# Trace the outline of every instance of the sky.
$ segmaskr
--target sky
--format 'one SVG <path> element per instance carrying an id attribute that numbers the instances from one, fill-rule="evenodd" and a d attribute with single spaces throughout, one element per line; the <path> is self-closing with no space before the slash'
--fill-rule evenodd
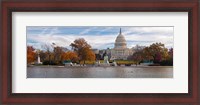
<path id="1" fill-rule="evenodd" d="M 101 49 L 114 48 L 115 39 L 119 34 L 119 33 L 120 27 L 127 42 L 127 47 L 130 48 L 134 47 L 135 45 L 148 46 L 154 43 L 159 42 L 164 43 L 166 48 L 173 48 L 173 36 L 174 32 L 173 31 L 173 27 L 143 27 L 127 26 L 129 27 L 121 26 L 80 26 L 31 26 L 27 26 L 26 30 L 27 32 L 27 44 L 28 46 L 32 46 L 36 49 L 42 49 L 42 46 L 46 44 L 50 44 L 54 43 L 58 46 L 67 47 L 65 48 L 71 49 L 70 45 L 74 40 L 79 38 L 83 38 L 91 45 L 93 49 Z"/>

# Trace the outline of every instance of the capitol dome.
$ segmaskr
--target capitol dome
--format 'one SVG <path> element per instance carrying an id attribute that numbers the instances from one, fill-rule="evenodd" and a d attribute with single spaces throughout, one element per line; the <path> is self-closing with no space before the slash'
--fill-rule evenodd
<path id="1" fill-rule="evenodd" d="M 115 41 L 115 48 L 127 48 L 127 47 L 126 44 L 127 46 L 125 38 L 122 34 L 121 32 L 121 28 L 120 27 L 120 32 Z"/>

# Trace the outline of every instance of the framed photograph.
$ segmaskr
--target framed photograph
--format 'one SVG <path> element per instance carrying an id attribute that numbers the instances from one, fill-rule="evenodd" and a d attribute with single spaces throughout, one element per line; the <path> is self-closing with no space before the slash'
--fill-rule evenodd
<path id="1" fill-rule="evenodd" d="M 168 103 L 191 104 L 197 105 L 199 101 L 199 59 L 198 14 L 198 8 L 199 2 L 195 0 L 191 1 L 187 0 L 171 0 L 167 1 L 163 0 L 140 0 L 127 0 L 123 1 L 119 0 L 114 1 L 110 0 L 106 1 L 92 1 L 88 0 L 84 1 L 74 1 L 70 0 L 62 1 L 28 1 L 19 0 L 15 1 L 2 1 L 2 23 L 1 27 L 2 33 L 1 38 L 1 61 L 2 103 L 6 104 L 13 103 L 19 104 L 34 103 L 41 104 L 41 103 L 64 104 L 85 104 L 89 103 L 96 104 L 109 104 L 107 103 L 118 104 L 122 103 L 129 104 L 164 104 Z"/>

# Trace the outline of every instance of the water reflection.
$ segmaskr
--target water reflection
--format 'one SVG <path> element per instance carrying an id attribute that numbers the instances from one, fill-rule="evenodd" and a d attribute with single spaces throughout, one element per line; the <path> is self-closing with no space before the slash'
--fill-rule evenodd
<path id="1" fill-rule="evenodd" d="M 30 78 L 173 78 L 173 67 L 148 67 L 150 66 L 144 67 L 131 67 L 133 66 L 127 67 L 66 67 L 42 66 L 34 66 L 32 67 L 28 67 L 27 70 L 27 77 Z"/>

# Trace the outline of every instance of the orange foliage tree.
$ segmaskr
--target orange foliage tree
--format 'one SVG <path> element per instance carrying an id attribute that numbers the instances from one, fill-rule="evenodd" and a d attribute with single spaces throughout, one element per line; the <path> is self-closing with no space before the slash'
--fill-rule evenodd
<path id="1" fill-rule="evenodd" d="M 78 56 L 75 52 L 69 51 L 68 52 L 62 53 L 62 61 L 67 60 L 71 60 L 73 62 L 77 62 L 78 58 Z"/>
<path id="2" fill-rule="evenodd" d="M 83 59 L 85 60 L 94 61 L 95 60 L 95 56 L 94 52 L 90 49 L 88 48 L 84 48 L 83 53 Z"/>
<path id="3" fill-rule="evenodd" d="M 159 61 L 166 60 L 169 55 L 168 54 L 168 50 L 169 49 L 165 48 L 164 44 L 160 43 L 154 43 L 152 44 L 148 47 L 144 48 L 144 51 L 143 51 L 145 58 L 152 59 L 154 63 L 161 62 Z"/>
<path id="4" fill-rule="evenodd" d="M 77 39 L 72 43 L 70 45 L 74 51 L 78 54 L 79 60 L 79 64 L 80 62 L 80 61 L 84 61 L 84 65 L 86 60 L 93 61 L 95 60 L 95 55 L 93 51 L 91 50 L 91 46 L 86 42 L 84 38 L 80 38 L 78 39 Z"/>
<path id="5" fill-rule="evenodd" d="M 29 64 L 35 61 L 35 55 L 36 55 L 34 51 L 35 49 L 31 46 L 27 46 L 27 63 Z"/>
<path id="6" fill-rule="evenodd" d="M 58 47 L 54 47 L 53 54 L 53 61 L 57 64 L 61 63 L 62 61 L 62 55 L 64 52 L 61 47 L 57 46 Z"/>

